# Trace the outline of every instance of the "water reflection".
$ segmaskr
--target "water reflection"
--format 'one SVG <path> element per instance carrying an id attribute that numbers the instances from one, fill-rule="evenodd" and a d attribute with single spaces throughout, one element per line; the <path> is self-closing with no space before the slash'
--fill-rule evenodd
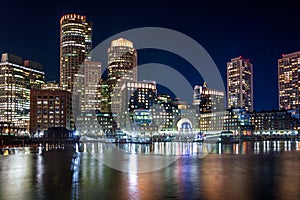
<path id="1" fill-rule="evenodd" d="M 140 152 L 146 155 L 160 154 L 166 157 L 172 153 L 186 153 L 165 168 L 147 173 L 125 173 L 107 166 L 95 156 L 109 156 L 104 152 L 112 152 L 111 147 L 102 143 L 86 144 L 86 152 L 72 154 L 57 152 L 52 152 L 46 155 L 31 154 L 0 156 L 0 199 L 173 199 L 285 199 L 300 199 L 300 192 L 299 188 L 300 182 L 300 146 L 298 141 L 264 141 L 260 142 L 247 142 L 232 144 L 216 144 L 210 154 L 203 159 L 198 158 L 202 151 L 206 151 L 205 147 L 199 143 L 189 144 L 171 144 L 155 143 L 151 145 L 133 145 L 125 144 L 123 147 L 131 157 L 117 157 L 117 159 L 128 159 L 123 163 L 129 171 L 134 171 L 142 165 L 138 161 Z"/>
<path id="2" fill-rule="evenodd" d="M 104 143 L 98 142 L 100 143 L 84 143 L 84 152 L 93 153 L 99 153 L 114 152 L 115 149 L 121 150 L 125 153 L 136 154 L 157 155 L 170 156 L 195 155 L 205 155 L 211 151 L 215 144 L 206 143 L 188 142 L 156 142 L 152 144 L 144 144 L 126 143 L 114 144 L 108 143 Z"/>
<path id="3" fill-rule="evenodd" d="M 217 143 L 213 149 L 212 149 L 211 153 L 224 154 L 263 154 L 278 153 L 286 151 L 300 151 L 300 142 L 298 141 L 258 141 L 256 142 L 246 142 L 229 144 L 225 144 Z"/>

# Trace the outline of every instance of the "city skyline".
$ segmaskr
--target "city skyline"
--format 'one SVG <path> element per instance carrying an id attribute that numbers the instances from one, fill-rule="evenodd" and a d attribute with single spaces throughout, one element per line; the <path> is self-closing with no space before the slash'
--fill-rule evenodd
<path id="1" fill-rule="evenodd" d="M 132 13 L 128 12 L 126 23 L 119 20 L 120 13 L 115 12 L 116 17 L 109 18 L 105 17 L 112 9 L 120 10 L 129 8 L 130 6 L 120 3 L 118 7 L 111 5 L 104 5 L 102 12 L 98 12 L 97 8 L 93 9 L 93 3 L 74 2 L 62 1 L 52 3 L 38 9 L 34 2 L 30 3 L 18 2 L 14 14 L 4 11 L 0 16 L 9 19 L 3 22 L 8 33 L 1 33 L 1 52 L 7 52 L 40 62 L 44 67 L 47 81 L 58 79 L 59 75 L 59 25 L 58 21 L 63 14 L 74 13 L 86 15 L 88 20 L 93 22 L 93 43 L 96 45 L 106 38 L 121 31 L 142 26 L 159 26 L 174 29 L 190 36 L 202 45 L 208 52 L 218 67 L 226 85 L 226 63 L 233 57 L 241 55 L 250 59 L 254 67 L 254 110 L 271 109 L 278 109 L 277 62 L 282 53 L 287 54 L 299 50 L 296 34 L 298 27 L 292 26 L 298 17 L 291 12 L 285 10 L 295 9 L 288 5 L 282 5 L 275 4 L 270 7 L 266 4 L 246 3 L 233 6 L 229 3 L 225 5 L 219 4 L 215 7 L 207 3 L 202 6 L 214 11 L 214 16 L 198 6 L 194 7 L 175 1 L 170 8 L 167 3 L 147 4 L 149 9 L 143 9 L 141 4 L 135 3 L 132 8 L 136 12 Z M 175 68 L 182 66 L 189 68 L 189 64 L 172 55 L 165 54 L 156 58 L 157 52 L 148 52 L 140 51 L 138 60 L 140 64 L 158 60 Z M 190 77 L 194 85 L 203 83 Z M 7 9 L 11 11 L 13 3 L 6 3 Z M 32 19 L 36 19 L 34 28 L 30 28 Z M 37 10 L 35 14 L 28 12 L 24 13 L 25 10 Z M 180 7 L 181 11 L 179 16 L 174 15 Z M 165 19 L 156 20 L 164 15 L 168 15 Z M 151 8 L 156 11 L 156 16 L 152 15 Z M 136 19 L 136 15 L 142 15 L 143 19 Z M 43 51 L 40 45 L 46 46 L 47 50 Z M 253 13 L 250 18 L 244 13 Z M 40 14 L 40 19 L 35 18 L 36 14 Z M 284 28 L 277 28 L 281 23 Z M 205 21 L 205 15 L 210 19 Z M 27 32 L 20 32 L 23 28 Z M 267 76 L 269 81 L 264 81 Z M 233 24 L 238 28 L 232 28 Z M 282 10 L 281 14 L 277 12 Z"/>

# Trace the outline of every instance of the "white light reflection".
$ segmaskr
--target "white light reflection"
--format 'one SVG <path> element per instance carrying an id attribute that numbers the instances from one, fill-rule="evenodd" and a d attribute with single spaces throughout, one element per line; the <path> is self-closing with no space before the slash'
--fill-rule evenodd
<path id="1" fill-rule="evenodd" d="M 239 144 L 234 144 L 235 146 L 235 154 L 239 154 Z"/>
<path id="2" fill-rule="evenodd" d="M 73 170 L 72 181 L 72 186 L 71 199 L 78 199 L 79 195 L 79 176 L 80 160 L 80 153 L 77 153 L 77 152 L 73 154 L 72 162 L 71 167 L 72 172 Z"/>
<path id="3" fill-rule="evenodd" d="M 128 161 L 128 180 L 129 181 L 128 188 L 128 194 L 132 195 L 132 199 L 140 199 L 138 198 L 139 196 L 138 183 L 138 174 L 136 173 L 134 173 L 138 171 L 138 161 L 137 163 L 138 156 L 135 154 L 131 154 Z"/>

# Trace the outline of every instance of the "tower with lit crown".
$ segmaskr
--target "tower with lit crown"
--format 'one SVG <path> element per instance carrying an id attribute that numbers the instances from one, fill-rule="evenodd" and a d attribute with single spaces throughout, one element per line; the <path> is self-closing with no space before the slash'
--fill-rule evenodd
<path id="1" fill-rule="evenodd" d="M 91 51 L 92 47 L 92 24 L 86 21 L 86 16 L 75 14 L 66 14 L 61 17 L 60 22 L 60 85 L 62 89 L 72 92 L 73 90 L 74 83 L 76 80 L 75 74 L 77 73 L 80 67 L 86 59 L 92 59 L 88 56 Z"/>
<path id="2" fill-rule="evenodd" d="M 108 106 L 114 113 L 114 108 L 118 109 L 121 102 L 119 90 L 118 90 L 124 82 L 128 81 L 135 82 L 137 81 L 137 53 L 133 46 L 132 42 L 123 38 L 116 39 L 111 42 L 111 46 L 108 50 L 108 89 L 109 97 Z"/>

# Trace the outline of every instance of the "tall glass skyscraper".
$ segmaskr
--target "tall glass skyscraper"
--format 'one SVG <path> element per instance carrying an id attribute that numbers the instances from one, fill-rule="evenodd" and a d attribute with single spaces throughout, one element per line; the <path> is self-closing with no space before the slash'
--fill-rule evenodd
<path id="1" fill-rule="evenodd" d="M 76 80 L 75 74 L 77 73 L 80 67 L 86 59 L 92 59 L 88 56 L 91 51 L 92 47 L 92 27 L 91 23 L 86 21 L 86 16 L 75 14 L 67 14 L 62 16 L 60 20 L 60 85 L 62 89 L 72 92 L 74 83 Z"/>
<path id="2" fill-rule="evenodd" d="M 283 55 L 282 54 L 282 58 L 278 59 L 278 76 L 279 98 L 279 109 L 291 109 L 300 111 L 300 51 L 292 53 L 289 54 Z"/>
<path id="3" fill-rule="evenodd" d="M 28 60 L 24 60 L 20 57 L 11 54 L 5 53 L 1 55 L 0 70 L 0 128 L 1 134 L 24 134 L 30 132 L 29 128 L 30 110 L 30 90 L 34 88 L 39 89 L 44 82 L 44 73 L 42 69 L 42 65 L 36 62 Z"/>
<path id="4" fill-rule="evenodd" d="M 120 106 L 121 100 L 119 91 L 122 84 L 127 81 L 136 82 L 137 80 L 137 53 L 133 46 L 132 42 L 123 38 L 116 39 L 111 42 L 111 46 L 108 50 L 108 91 L 109 95 L 108 108 L 110 108 L 113 113 L 116 107 L 117 110 Z"/>
<path id="5" fill-rule="evenodd" d="M 108 79 L 110 83 L 110 85 L 115 86 L 118 81 L 122 78 L 122 79 L 126 79 L 132 81 L 137 81 L 137 53 L 133 46 L 132 42 L 123 38 L 118 38 L 120 39 L 114 40 L 111 42 L 111 46 L 108 50 Z"/>
<path id="6" fill-rule="evenodd" d="M 246 59 L 241 56 L 239 56 L 239 57 L 231 59 L 231 61 L 227 63 L 227 100 L 228 108 L 244 108 L 248 111 L 253 111 L 253 66 L 250 62 L 249 59 Z"/>

